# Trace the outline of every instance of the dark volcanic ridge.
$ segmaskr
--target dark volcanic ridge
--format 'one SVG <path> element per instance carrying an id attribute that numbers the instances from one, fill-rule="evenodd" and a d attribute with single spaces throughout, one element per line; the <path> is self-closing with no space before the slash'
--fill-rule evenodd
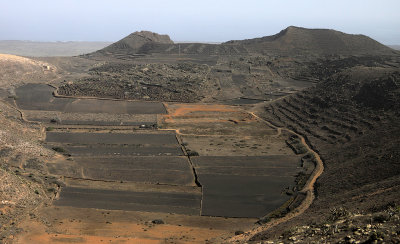
<path id="1" fill-rule="evenodd" d="M 382 44 L 364 35 L 357 35 L 347 34 L 339 31 L 328 29 L 310 29 L 292 26 L 290 26 L 277 34 L 270 36 L 239 41 L 230 41 L 223 44 L 244 45 L 252 53 L 261 53 L 265 54 L 272 53 L 277 53 L 294 55 L 299 54 L 308 54 L 313 55 L 317 54 L 322 55 L 342 55 L 389 54 L 393 53 L 393 50 Z"/>
<path id="2" fill-rule="evenodd" d="M 309 29 L 291 26 L 274 35 L 258 38 L 243 40 L 234 40 L 219 44 L 187 43 L 174 44 L 167 35 L 161 35 L 147 31 L 135 32 L 115 43 L 94 53 L 87 55 L 88 57 L 111 56 L 126 54 L 132 57 L 139 55 L 156 53 L 161 54 L 176 54 L 180 55 L 184 54 L 209 55 L 244 55 L 248 54 L 277 55 L 289 55 L 293 56 L 300 55 L 372 55 L 392 54 L 397 52 L 396 51 L 364 35 L 354 35 L 328 29 Z"/>

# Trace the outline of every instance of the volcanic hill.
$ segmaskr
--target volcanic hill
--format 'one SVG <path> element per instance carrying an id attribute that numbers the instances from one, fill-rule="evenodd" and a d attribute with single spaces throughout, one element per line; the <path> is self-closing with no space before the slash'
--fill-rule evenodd
<path id="1" fill-rule="evenodd" d="M 307 55 L 311 56 L 332 55 L 389 55 L 397 52 L 396 51 L 364 35 L 354 35 L 328 29 L 310 29 L 291 26 L 274 35 L 251 39 L 241 40 L 234 40 L 219 44 L 187 43 L 173 43 L 168 35 L 161 35 L 147 31 L 135 32 L 115 43 L 94 53 L 87 55 L 97 57 L 102 55 L 111 56 L 121 56 L 121 54 L 127 54 L 132 55 L 157 53 L 159 54 L 214 55 L 246 55 L 250 54 L 257 55 L 279 55 L 292 56 Z"/>
<path id="2" fill-rule="evenodd" d="M 132 33 L 124 38 L 104 48 L 99 51 L 101 53 L 117 53 L 122 51 L 126 51 L 130 53 L 142 53 L 146 46 L 146 45 L 150 45 L 155 43 L 162 44 L 173 44 L 173 42 L 168 35 L 162 35 L 148 31 L 141 31 Z"/>
<path id="3" fill-rule="evenodd" d="M 252 53 L 262 54 L 277 53 L 275 54 L 300 55 L 308 54 L 313 55 L 343 55 L 388 54 L 392 54 L 393 50 L 364 35 L 354 35 L 328 29 L 310 29 L 292 26 L 291 26 L 274 35 L 239 41 L 229 41 L 223 44 L 242 45 Z"/>

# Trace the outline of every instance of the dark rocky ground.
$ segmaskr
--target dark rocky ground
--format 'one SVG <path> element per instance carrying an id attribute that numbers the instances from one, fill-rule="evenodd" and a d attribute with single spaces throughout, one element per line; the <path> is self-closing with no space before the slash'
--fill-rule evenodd
<path id="1" fill-rule="evenodd" d="M 397 52 L 365 36 L 359 35 L 351 35 L 331 30 L 309 29 L 289 27 L 276 35 L 241 41 L 233 41 L 221 44 L 210 44 L 192 43 L 174 44 L 167 36 L 149 32 L 136 32 L 105 48 L 96 52 L 80 56 L 82 60 L 95 61 L 99 63 L 87 71 L 83 77 L 68 77 L 59 89 L 59 94 L 71 96 L 84 96 L 107 97 L 122 99 L 140 99 L 156 101 L 203 102 L 224 101 L 241 98 L 250 98 L 264 100 L 269 100 L 298 91 L 345 69 L 358 66 L 367 67 L 397 67 L 398 56 Z"/>
<path id="2" fill-rule="evenodd" d="M 141 65 L 122 63 L 109 63 L 102 66 L 90 69 L 88 77 L 83 78 L 71 84 L 64 84 L 58 91 L 59 95 L 76 96 L 109 97 L 121 99 L 145 100 L 158 101 L 170 101 L 193 102 L 201 100 L 206 95 L 202 93 L 207 90 L 209 66 L 191 63 L 171 64 L 151 64 Z"/>
<path id="3" fill-rule="evenodd" d="M 357 213 L 351 212 L 343 208 L 333 208 L 323 221 L 315 222 L 310 224 L 300 225 L 286 229 L 277 239 L 269 238 L 275 241 L 268 241 L 265 243 L 278 243 L 282 242 L 287 243 L 399 243 L 400 239 L 399 224 L 400 226 L 399 215 L 399 207 L 389 204 L 380 209 L 374 209 L 374 213 Z"/>
<path id="4" fill-rule="evenodd" d="M 299 91 L 344 70 L 355 67 L 374 68 L 396 68 L 398 64 L 398 58 L 394 56 L 356 56 L 338 57 L 322 56 L 317 58 L 303 57 L 257 56 L 234 56 L 220 57 L 217 65 L 198 64 L 190 60 L 182 60 L 176 63 L 169 63 L 165 61 L 161 63 L 146 63 L 140 58 L 129 61 L 111 61 L 89 69 L 86 74 L 79 77 L 68 77 L 57 90 L 60 95 L 73 96 L 83 96 L 155 101 L 192 102 L 222 102 L 242 98 L 258 99 L 268 101 Z"/>

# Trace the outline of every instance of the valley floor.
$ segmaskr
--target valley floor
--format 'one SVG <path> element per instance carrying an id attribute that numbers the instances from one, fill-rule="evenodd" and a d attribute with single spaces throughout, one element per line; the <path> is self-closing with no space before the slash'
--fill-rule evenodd
<path id="1" fill-rule="evenodd" d="M 64 243 L 75 242 L 90 243 L 104 241 L 134 243 L 215 243 L 228 241 L 230 237 L 253 229 L 258 219 L 273 213 L 275 218 L 280 218 L 282 203 L 288 208 L 304 210 L 312 200 L 312 186 L 320 173 L 314 173 L 312 181 L 299 183 L 301 172 L 309 176 L 315 167 L 313 163 L 301 158 L 312 150 L 303 141 L 291 142 L 289 136 L 296 136 L 293 132 L 279 129 L 239 106 L 211 104 L 150 103 L 84 98 L 77 99 L 50 96 L 52 88 L 46 85 L 28 84 L 15 89 L 18 98 L 14 104 L 19 108 L 23 118 L 31 123 L 39 123 L 46 132 L 41 145 L 56 152 L 56 156 L 44 163 L 45 170 L 60 181 L 54 200 L 40 205 L 17 225 L 22 232 L 10 239 L 17 243 Z M 295 153 L 294 147 L 305 147 L 304 151 Z M 304 193 L 308 200 L 303 201 Z"/>

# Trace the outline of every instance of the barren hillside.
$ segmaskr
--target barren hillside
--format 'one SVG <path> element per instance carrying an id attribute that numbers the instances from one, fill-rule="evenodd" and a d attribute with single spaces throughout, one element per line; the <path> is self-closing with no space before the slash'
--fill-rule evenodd
<path id="1" fill-rule="evenodd" d="M 5 54 L 0 54 L 0 89 L 5 89 L 10 87 L 14 87 L 22 84 L 25 82 L 41 82 L 52 79 L 56 78 L 55 72 L 58 70 L 55 66 L 48 63 L 34 60 L 18 56 Z"/>
<path id="2" fill-rule="evenodd" d="M 44 204 L 52 201 L 58 191 L 61 184 L 59 180 L 48 173 L 45 162 L 55 156 L 54 152 L 45 148 L 40 144 L 40 140 L 44 138 L 44 132 L 40 126 L 36 124 L 29 124 L 20 120 L 20 113 L 16 109 L 1 101 L 0 106 L 0 183 L 0 242 L 21 232 L 16 225 L 22 220 L 29 217 L 34 219 L 42 217 L 37 216 L 36 209 Z"/>
<path id="3" fill-rule="evenodd" d="M 317 183 L 317 198 L 309 210 L 299 218 L 279 227 L 274 231 L 257 235 L 253 240 L 277 238 L 284 232 L 295 226 L 309 225 L 313 228 L 318 228 L 314 225 L 335 224 L 344 218 L 359 224 L 363 228 L 369 223 L 366 216 L 372 216 L 371 219 L 390 210 L 394 206 L 399 206 L 400 184 L 400 151 L 398 147 L 400 135 L 400 99 L 400 74 L 398 68 L 364 68 L 356 67 L 331 76 L 316 86 L 268 105 L 264 107 L 263 117 L 279 126 L 290 128 L 305 136 L 310 144 L 319 152 L 324 161 L 325 171 Z M 323 235 L 327 241 L 344 241 L 347 234 L 356 240 L 364 240 L 369 238 L 373 231 L 366 232 L 366 236 L 354 236 L 350 228 L 341 232 L 333 233 L 331 237 L 320 233 L 314 238 L 308 236 L 308 231 L 287 233 L 285 238 L 291 238 L 295 236 L 307 242 L 319 238 Z M 334 209 L 340 208 L 343 216 L 332 216 Z M 398 240 L 395 234 L 387 234 L 385 240 Z M 361 221 L 352 216 L 356 214 L 361 214 Z"/>
<path id="4" fill-rule="evenodd" d="M 310 56 L 307 58 L 330 55 L 390 55 L 396 53 L 396 51 L 364 35 L 354 35 L 328 29 L 311 29 L 291 26 L 274 35 L 258 38 L 243 40 L 234 40 L 219 44 L 185 43 L 174 44 L 167 35 L 161 35 L 147 31 L 137 32 L 131 34 L 117 42 L 97 52 L 86 55 L 89 57 L 98 57 L 103 55 L 120 57 L 124 54 L 134 58 L 135 55 L 156 53 L 161 54 L 214 55 L 246 55 L 250 54 L 263 55 L 282 55 L 294 57 L 304 55 Z"/>
<path id="5" fill-rule="evenodd" d="M 231 41 L 224 43 L 227 44 L 243 45 L 244 46 L 253 53 L 293 55 L 292 56 L 305 54 L 313 56 L 318 55 L 351 55 L 392 54 L 393 50 L 366 36 L 362 35 L 353 35 L 333 30 L 325 29 L 309 29 L 291 26 L 275 35 L 240 41 Z"/>

